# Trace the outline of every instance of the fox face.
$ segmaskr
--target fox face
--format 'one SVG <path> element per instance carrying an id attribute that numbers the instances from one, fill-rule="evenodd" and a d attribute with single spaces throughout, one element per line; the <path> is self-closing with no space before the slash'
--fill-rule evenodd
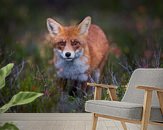
<path id="1" fill-rule="evenodd" d="M 71 61 L 75 59 L 79 58 L 83 55 L 85 47 L 86 47 L 87 41 L 87 36 L 89 28 L 91 23 L 91 19 L 90 17 L 86 17 L 79 25 L 66 27 L 64 26 L 63 26 L 54 20 L 50 18 L 47 19 L 47 25 L 49 32 L 51 36 L 51 41 L 53 45 L 55 53 L 61 58 L 65 60 L 66 61 Z"/>
<path id="2" fill-rule="evenodd" d="M 71 40 L 62 40 L 56 43 L 56 45 L 54 49 L 55 53 L 57 53 L 59 56 L 67 61 L 72 61 L 73 59 L 81 57 L 83 54 L 83 49 L 82 45 L 83 46 L 81 42 L 75 39 Z"/>

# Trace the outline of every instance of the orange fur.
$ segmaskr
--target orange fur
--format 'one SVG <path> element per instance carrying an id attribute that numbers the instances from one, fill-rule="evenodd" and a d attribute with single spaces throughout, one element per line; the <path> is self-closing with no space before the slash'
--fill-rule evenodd
<path id="1" fill-rule="evenodd" d="M 87 44 L 89 49 L 88 50 L 90 62 L 90 69 L 91 71 L 98 68 L 101 69 L 103 69 L 99 66 L 104 63 L 101 63 L 107 61 L 103 59 L 105 59 L 105 58 L 108 54 L 109 48 L 109 44 L 107 39 L 103 31 L 96 25 L 91 25 L 89 31 L 87 39 Z"/>

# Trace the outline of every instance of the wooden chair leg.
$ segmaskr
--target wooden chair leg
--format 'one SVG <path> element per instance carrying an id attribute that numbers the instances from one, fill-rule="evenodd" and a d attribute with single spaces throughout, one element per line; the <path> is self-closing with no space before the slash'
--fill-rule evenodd
<path id="1" fill-rule="evenodd" d="M 98 118 L 95 114 L 96 113 L 93 113 L 93 117 L 92 126 L 92 130 L 96 130 L 96 129 Z"/>
<path id="2" fill-rule="evenodd" d="M 150 114 L 151 109 L 152 95 L 152 91 L 145 91 L 144 100 L 143 113 L 141 125 L 141 130 L 147 130 L 148 124 L 149 124 Z"/>
<path id="3" fill-rule="evenodd" d="M 163 114 L 163 92 L 157 92 L 158 97 L 159 101 L 162 114 Z"/>
<path id="4" fill-rule="evenodd" d="M 122 126 L 124 130 L 127 130 L 127 126 L 126 126 L 125 122 L 121 121 Z"/>

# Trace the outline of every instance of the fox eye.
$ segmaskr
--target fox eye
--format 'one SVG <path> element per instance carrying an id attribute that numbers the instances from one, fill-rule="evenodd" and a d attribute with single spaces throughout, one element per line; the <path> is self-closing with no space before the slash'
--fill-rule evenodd
<path id="1" fill-rule="evenodd" d="M 62 41 L 58 42 L 58 45 L 64 47 L 66 45 L 66 41 Z"/>
<path id="2" fill-rule="evenodd" d="M 75 40 L 71 40 L 71 45 L 73 46 L 77 46 L 81 43 L 79 41 Z"/>

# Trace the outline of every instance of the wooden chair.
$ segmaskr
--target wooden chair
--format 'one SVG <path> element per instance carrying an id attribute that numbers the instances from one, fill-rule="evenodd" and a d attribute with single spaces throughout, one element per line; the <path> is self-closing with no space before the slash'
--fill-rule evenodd
<path id="1" fill-rule="evenodd" d="M 88 83 L 88 86 L 95 86 L 94 100 L 90 100 L 86 102 L 85 106 L 85 110 L 88 112 L 92 112 L 93 113 L 93 117 L 92 130 L 96 130 L 97 120 L 98 122 L 98 117 L 108 118 L 111 119 L 120 121 L 124 129 L 125 130 L 127 130 L 127 127 L 125 123 L 128 123 L 141 124 L 141 130 L 147 130 L 148 124 L 157 125 L 163 126 L 163 69 L 159 68 L 155 69 L 136 69 L 133 73 L 128 84 L 128 86 L 125 94 L 121 102 L 114 100 L 117 100 L 116 93 L 116 89 L 114 86 L 110 85 L 98 84 L 92 83 Z M 104 88 L 108 89 L 108 91 L 111 101 L 101 100 L 101 92 L 102 88 Z"/>

